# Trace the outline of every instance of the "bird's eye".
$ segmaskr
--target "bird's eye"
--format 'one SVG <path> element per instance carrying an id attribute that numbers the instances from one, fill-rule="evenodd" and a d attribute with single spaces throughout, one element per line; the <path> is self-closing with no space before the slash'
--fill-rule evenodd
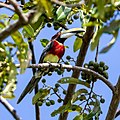
<path id="1" fill-rule="evenodd" d="M 52 40 L 56 39 L 60 36 L 60 32 L 56 33 L 52 38 Z"/>

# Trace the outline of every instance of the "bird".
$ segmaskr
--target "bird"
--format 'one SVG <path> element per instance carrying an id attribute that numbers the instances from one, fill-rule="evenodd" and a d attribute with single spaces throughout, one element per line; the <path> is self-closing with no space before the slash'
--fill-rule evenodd
<path id="1" fill-rule="evenodd" d="M 61 30 L 54 35 L 51 39 L 47 45 L 44 49 L 40 57 L 39 63 L 43 63 L 47 62 L 52 63 L 59 63 L 60 60 L 63 56 L 65 52 L 65 48 L 64 43 L 66 39 L 81 32 L 85 32 L 85 30 L 81 28 L 72 28 L 72 29 L 61 31 L 63 30 Z M 37 72 L 33 76 L 26 87 L 25 88 L 19 98 L 17 102 L 18 105 L 22 100 L 27 94 L 27 93 L 31 93 L 32 91 L 38 83 L 42 77 L 44 75 L 49 72 L 49 68 L 38 68 Z"/>

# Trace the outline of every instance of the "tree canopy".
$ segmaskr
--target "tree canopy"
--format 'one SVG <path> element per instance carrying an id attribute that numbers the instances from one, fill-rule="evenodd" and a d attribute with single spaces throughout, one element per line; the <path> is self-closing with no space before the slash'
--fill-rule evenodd
<path id="1" fill-rule="evenodd" d="M 15 96 L 15 89 L 20 89 L 17 86 L 19 83 L 16 76 L 25 74 L 28 69 L 32 70 L 34 75 L 37 69 L 37 68 L 41 68 L 50 67 L 54 69 L 46 75 L 52 76 L 53 72 L 57 72 L 57 76 L 62 75 L 60 80 L 58 76 L 58 81 L 55 81 L 54 85 L 49 85 L 47 82 L 46 77 L 41 79 L 40 83 L 41 85 L 40 87 L 36 86 L 35 90 L 35 94 L 32 99 L 31 106 L 35 104 L 36 114 L 36 120 L 40 120 L 40 114 L 39 107 L 46 105 L 50 107 L 56 105 L 56 102 L 61 103 L 57 109 L 51 110 L 51 118 L 59 114 L 59 120 L 67 120 L 68 115 L 76 111 L 77 114 L 71 119 L 76 120 L 99 120 L 102 113 L 101 104 L 105 103 L 105 100 L 102 95 L 97 94 L 94 90 L 94 84 L 100 80 L 109 88 L 112 93 L 112 97 L 111 102 L 109 106 L 107 115 L 104 119 L 108 120 L 116 118 L 120 115 L 120 110 L 118 110 L 118 107 L 120 99 L 120 77 L 116 80 L 116 85 L 113 85 L 109 79 L 109 75 L 108 71 L 109 67 L 104 61 L 104 59 L 100 62 L 98 56 L 101 54 L 106 54 L 115 45 L 116 41 L 119 36 L 120 22 L 120 0 L 55 0 L 27 0 L 29 1 L 21 0 L 7 0 L 5 1 L 0 1 L 0 68 L 0 101 L 10 112 L 16 120 L 20 120 L 20 117 L 16 111 L 18 110 L 12 107 L 7 100 L 8 99 L 14 100 Z M 73 53 L 67 55 L 58 63 L 45 63 L 37 64 L 35 56 L 36 51 L 35 51 L 33 42 L 40 40 L 39 41 L 42 46 L 41 51 L 48 44 L 49 40 L 45 38 L 39 40 L 37 36 L 40 36 L 41 31 L 46 30 L 46 33 L 54 29 L 56 32 L 62 30 L 67 30 L 72 29 L 68 26 L 70 26 L 75 29 L 80 28 L 85 30 L 85 32 L 76 34 L 74 39 L 74 43 L 72 44 L 73 50 L 72 52 L 77 54 L 75 59 L 70 55 Z M 101 45 L 100 42 L 104 34 L 111 37 L 108 44 Z M 87 52 L 88 50 L 96 52 L 94 56 L 90 61 L 85 62 L 85 58 L 87 57 Z M 71 76 L 63 77 L 66 73 L 70 72 Z M 77 21 L 78 24 L 74 28 L 74 23 Z M 70 46 L 66 45 L 66 50 Z M 51 96 L 56 96 L 55 100 Z M 75 86 L 83 86 L 77 88 Z"/>

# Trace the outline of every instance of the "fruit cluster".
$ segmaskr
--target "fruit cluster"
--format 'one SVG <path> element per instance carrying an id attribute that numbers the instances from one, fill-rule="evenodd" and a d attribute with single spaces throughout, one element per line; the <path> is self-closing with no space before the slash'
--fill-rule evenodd
<path id="1" fill-rule="evenodd" d="M 109 67 L 106 65 L 105 64 L 103 61 L 101 61 L 98 63 L 93 61 L 89 61 L 89 63 L 85 63 L 84 66 L 84 67 L 95 71 L 102 75 L 107 79 L 108 79 L 108 75 L 107 71 Z M 91 81 L 95 81 L 94 82 L 96 81 L 96 77 L 94 75 L 88 74 L 84 72 L 81 72 L 81 77 L 82 79 L 88 81 L 86 82 L 91 83 Z"/>

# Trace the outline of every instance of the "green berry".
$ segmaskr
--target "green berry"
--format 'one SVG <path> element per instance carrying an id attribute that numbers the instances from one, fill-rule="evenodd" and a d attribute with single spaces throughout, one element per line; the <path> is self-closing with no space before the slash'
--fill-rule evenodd
<path id="1" fill-rule="evenodd" d="M 59 104 L 60 103 L 62 102 L 62 99 L 59 99 L 57 100 Z"/>
<path id="2" fill-rule="evenodd" d="M 71 70 L 72 69 L 67 69 L 67 72 L 70 72 Z"/>
<path id="3" fill-rule="evenodd" d="M 50 100 L 51 105 L 54 105 L 55 103 L 55 101 L 54 100 Z"/>
<path id="4" fill-rule="evenodd" d="M 108 74 L 105 70 L 103 73 L 103 75 L 107 80 L 108 78 Z"/>
<path id="5" fill-rule="evenodd" d="M 58 30 L 59 28 L 59 26 L 54 26 L 54 30 Z"/>
<path id="6" fill-rule="evenodd" d="M 47 27 L 50 27 L 48 28 L 52 27 L 52 24 L 51 23 L 47 23 Z"/>
<path id="7" fill-rule="evenodd" d="M 69 65 L 69 62 L 67 61 L 65 61 L 64 64 Z"/>
<path id="8" fill-rule="evenodd" d="M 54 88 L 54 92 L 57 92 L 58 90 L 58 88 Z"/>
<path id="9" fill-rule="evenodd" d="M 100 67 L 102 67 L 106 64 L 102 61 L 99 63 Z"/>
<path id="10" fill-rule="evenodd" d="M 85 72 L 81 72 L 81 76 L 85 76 L 87 74 Z"/>
<path id="11" fill-rule="evenodd" d="M 106 64 L 103 68 L 104 70 L 108 70 L 109 68 Z"/>
<path id="12" fill-rule="evenodd" d="M 84 80 L 86 80 L 86 74 L 83 76 L 80 77 Z"/>
<path id="13" fill-rule="evenodd" d="M 58 83 L 56 83 L 55 86 L 57 88 L 61 85 Z"/>
<path id="14" fill-rule="evenodd" d="M 60 69 L 57 68 L 55 68 L 54 71 L 56 72 Z"/>
<path id="15" fill-rule="evenodd" d="M 52 74 L 52 72 L 50 72 L 49 71 L 48 76 L 51 76 Z"/>
<path id="16" fill-rule="evenodd" d="M 81 95 L 79 99 L 81 101 L 85 100 L 86 99 L 85 95 Z"/>
<path id="17" fill-rule="evenodd" d="M 94 65 L 94 61 L 89 61 L 89 66 L 93 66 Z"/>
<path id="18" fill-rule="evenodd" d="M 95 70 L 97 70 L 99 66 L 99 65 L 96 61 L 93 66 L 94 66 Z"/>
<path id="19" fill-rule="evenodd" d="M 68 24 L 72 24 L 73 22 L 73 20 L 69 20 L 68 23 Z"/>
<path id="20" fill-rule="evenodd" d="M 46 102 L 46 106 L 50 106 L 52 104 L 50 102 Z"/>
<path id="21" fill-rule="evenodd" d="M 42 93 L 43 91 L 42 87 L 41 89 L 40 87 L 39 92 Z"/>
<path id="22" fill-rule="evenodd" d="M 84 65 L 85 68 L 88 68 L 88 64 L 86 62 Z"/>
<path id="23" fill-rule="evenodd" d="M 45 83 L 46 81 L 46 79 L 42 79 L 42 83 Z"/>
<path id="24" fill-rule="evenodd" d="M 105 101 L 105 99 L 101 98 L 100 101 L 102 103 L 106 102 Z"/>
<path id="25" fill-rule="evenodd" d="M 62 71 L 58 70 L 57 73 L 59 75 L 63 74 L 62 73 Z"/>
<path id="26" fill-rule="evenodd" d="M 91 80 L 87 80 L 86 82 L 90 84 L 91 82 Z"/>
<path id="27" fill-rule="evenodd" d="M 72 111 L 75 111 L 76 110 L 76 106 L 72 106 Z"/>
<path id="28" fill-rule="evenodd" d="M 38 106 L 42 106 L 43 102 L 39 101 L 37 104 Z"/>
<path id="29" fill-rule="evenodd" d="M 76 20 L 79 18 L 79 14 L 78 16 L 77 14 L 72 17 Z"/>
<path id="30" fill-rule="evenodd" d="M 63 90 L 63 94 L 67 94 L 67 91 L 65 90 Z"/>
<path id="31" fill-rule="evenodd" d="M 68 55 L 67 57 L 66 55 L 66 59 L 69 60 L 72 58 Z"/>
<path id="32" fill-rule="evenodd" d="M 101 73 L 103 72 L 103 67 L 98 67 L 98 72 Z"/>

